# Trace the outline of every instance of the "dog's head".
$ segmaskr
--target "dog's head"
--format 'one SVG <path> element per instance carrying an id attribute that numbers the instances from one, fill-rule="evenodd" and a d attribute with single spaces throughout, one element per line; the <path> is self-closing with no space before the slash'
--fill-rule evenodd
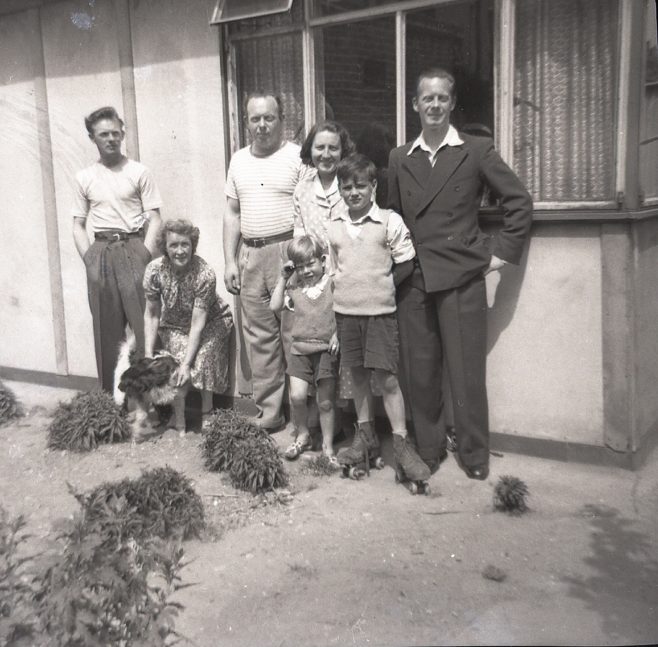
<path id="1" fill-rule="evenodd" d="M 160 388 L 171 384 L 173 375 L 179 364 L 174 357 L 167 353 L 163 353 L 151 358 L 143 358 L 138 360 L 123 373 L 119 385 L 119 389 L 132 397 L 139 397 L 154 388 Z"/>

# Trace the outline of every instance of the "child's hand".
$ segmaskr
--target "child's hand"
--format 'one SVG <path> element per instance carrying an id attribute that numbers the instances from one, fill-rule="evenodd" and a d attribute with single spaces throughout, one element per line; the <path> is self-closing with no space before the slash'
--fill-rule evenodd
<path id="1" fill-rule="evenodd" d="M 295 268 L 293 261 L 287 261 L 282 267 L 281 274 L 283 278 L 287 280 L 294 274 Z"/>
<path id="2" fill-rule="evenodd" d="M 336 332 L 334 333 L 329 343 L 329 353 L 334 356 L 335 356 L 339 353 L 340 347 Z"/>

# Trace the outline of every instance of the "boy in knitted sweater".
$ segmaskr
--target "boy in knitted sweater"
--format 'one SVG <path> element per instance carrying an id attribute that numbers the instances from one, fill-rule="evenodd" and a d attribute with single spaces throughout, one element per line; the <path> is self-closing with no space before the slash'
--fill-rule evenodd
<path id="1" fill-rule="evenodd" d="M 325 256 L 321 243 L 313 237 L 304 235 L 293 239 L 288 246 L 289 262 L 284 265 L 270 302 L 271 309 L 275 312 L 280 312 L 286 304 L 293 312 L 290 353 L 287 367 L 293 420 L 297 433 L 296 439 L 286 450 L 285 457 L 292 460 L 312 446 L 307 420 L 308 416 L 307 401 L 310 383 L 315 385 L 323 443 L 323 453 L 333 465 L 338 466 L 333 447 L 335 415 L 335 395 L 338 366 L 337 357 L 339 349 L 332 303 L 332 284 L 325 270 Z M 289 282 L 294 273 L 296 283 Z"/>
<path id="2" fill-rule="evenodd" d="M 371 460 L 379 455 L 379 444 L 374 428 L 374 413 L 370 408 L 370 377 L 372 373 L 381 390 L 384 408 L 392 428 L 398 476 L 414 481 L 427 481 L 431 473 L 407 438 L 404 401 L 398 381 L 398 331 L 396 315 L 395 285 L 412 272 L 415 252 L 409 232 L 400 215 L 392 211 L 379 208 L 374 200 L 376 188 L 376 167 L 367 157 L 357 154 L 344 158 L 337 166 L 338 185 L 345 204 L 339 203 L 332 211 L 328 226 L 328 237 L 334 274 L 334 309 L 341 348 L 341 364 L 351 370 L 354 384 L 354 397 L 358 426 L 352 447 L 340 449 L 337 460 L 343 465 L 354 465 L 362 462 L 366 447 Z"/>

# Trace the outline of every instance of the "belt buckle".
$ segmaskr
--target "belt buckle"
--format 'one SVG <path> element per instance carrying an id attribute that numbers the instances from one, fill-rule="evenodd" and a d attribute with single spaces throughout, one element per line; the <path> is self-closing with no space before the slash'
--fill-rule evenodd
<path id="1" fill-rule="evenodd" d="M 116 232 L 112 234 L 112 239 L 115 243 L 116 242 L 121 240 L 121 234 Z"/>

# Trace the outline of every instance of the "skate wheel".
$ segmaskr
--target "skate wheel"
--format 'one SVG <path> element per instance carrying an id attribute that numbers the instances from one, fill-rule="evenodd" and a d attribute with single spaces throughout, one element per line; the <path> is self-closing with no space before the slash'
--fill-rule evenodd
<path id="1" fill-rule="evenodd" d="M 382 458 L 380 457 L 379 457 L 374 460 L 373 464 L 374 468 L 380 470 L 384 468 L 385 464 Z"/>
<path id="2" fill-rule="evenodd" d="M 431 493 L 431 489 L 429 484 L 427 483 L 426 482 L 423 486 L 423 494 L 427 496 L 429 496 Z"/>
<path id="3" fill-rule="evenodd" d="M 408 487 L 408 488 L 412 495 L 416 495 L 418 492 L 418 487 L 416 483 L 414 482 L 409 482 Z"/>
<path id="4" fill-rule="evenodd" d="M 350 478 L 354 480 L 358 480 L 362 479 L 365 475 L 365 471 L 363 469 L 359 468 L 351 467 L 349 470 L 349 478 Z"/>

